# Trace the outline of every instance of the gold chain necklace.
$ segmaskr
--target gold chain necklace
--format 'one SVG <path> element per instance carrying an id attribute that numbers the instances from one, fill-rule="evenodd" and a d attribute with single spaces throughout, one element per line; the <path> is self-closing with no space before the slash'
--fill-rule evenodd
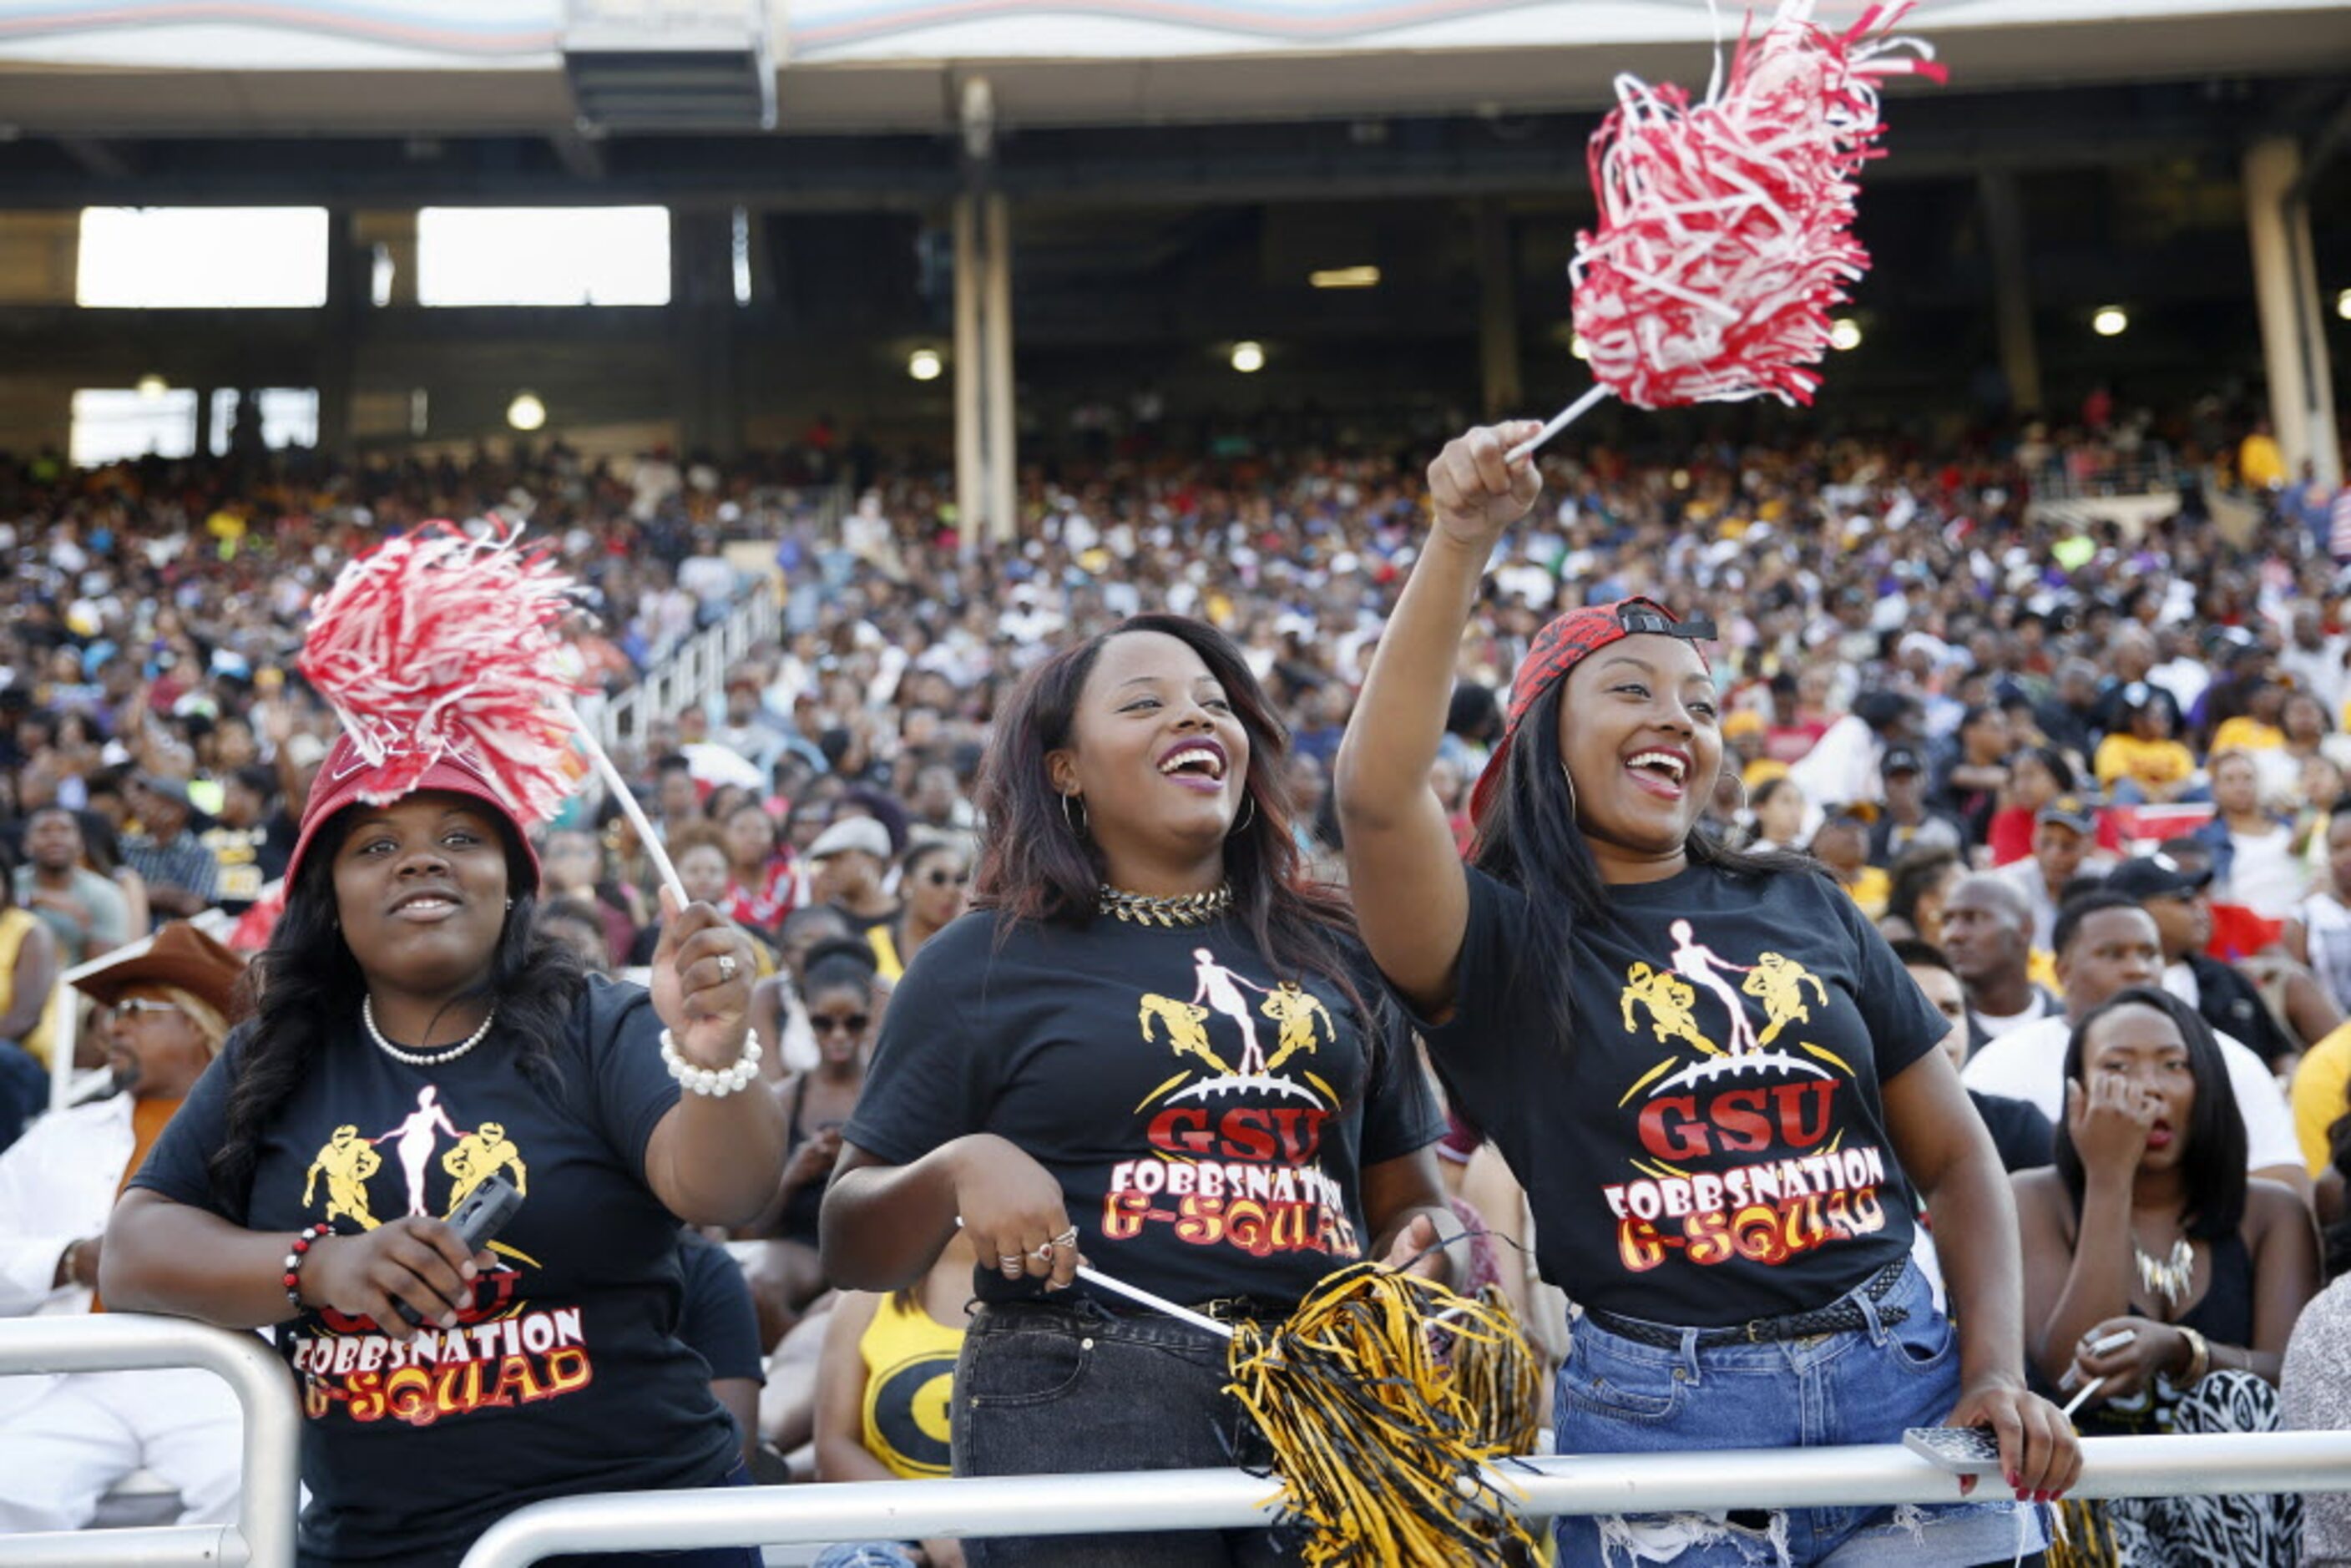
<path id="1" fill-rule="evenodd" d="M 2186 1236 L 2178 1239 L 2164 1260 L 2154 1259 L 2140 1247 L 2135 1234 L 2131 1238 L 2139 1281 L 2144 1288 L 2160 1296 L 2168 1306 L 2176 1309 L 2184 1300 L 2191 1284 L 2194 1260 L 2192 1245 Z"/>
<path id="2" fill-rule="evenodd" d="M 1114 889 L 1105 884 L 1099 888 L 1098 914 L 1132 923 L 1166 927 L 1203 925 L 1228 913 L 1232 904 L 1232 893 L 1228 883 L 1207 892 L 1177 896 L 1153 896 Z"/>

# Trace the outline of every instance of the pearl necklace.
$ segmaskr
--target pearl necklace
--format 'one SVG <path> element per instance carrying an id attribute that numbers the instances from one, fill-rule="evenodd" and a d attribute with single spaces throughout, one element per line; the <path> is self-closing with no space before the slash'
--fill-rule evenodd
<path id="1" fill-rule="evenodd" d="M 1113 915 L 1122 921 L 1165 927 L 1203 925 L 1228 913 L 1232 904 L 1232 892 L 1227 883 L 1207 892 L 1186 895 L 1155 896 L 1117 890 L 1106 885 L 1099 887 L 1098 915 Z"/>
<path id="2" fill-rule="evenodd" d="M 361 1011 L 363 1023 L 374 1044 L 395 1061 L 413 1067 L 431 1067 L 447 1064 L 468 1053 L 486 1038 L 496 1018 L 495 1006 L 470 1036 L 454 1046 L 432 1052 L 411 1052 L 397 1047 L 385 1037 L 374 1020 L 371 996 L 363 996 Z"/>

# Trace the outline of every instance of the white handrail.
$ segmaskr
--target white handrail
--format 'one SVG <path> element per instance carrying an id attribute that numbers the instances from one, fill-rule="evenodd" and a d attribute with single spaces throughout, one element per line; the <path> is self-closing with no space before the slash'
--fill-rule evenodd
<path id="1" fill-rule="evenodd" d="M 678 644 L 664 661 L 647 671 L 635 684 L 604 700 L 595 720 L 607 747 L 641 742 L 647 714 L 671 715 L 703 701 L 720 687 L 726 671 L 747 655 L 758 643 L 776 637 L 781 623 L 781 607 L 770 581 L 761 578 L 747 587 L 724 618 Z"/>
<path id="2" fill-rule="evenodd" d="M 242 1488 L 237 1522 L 234 1525 L 0 1535 L 0 1568 L 78 1564 L 218 1565 L 222 1568 L 290 1568 L 294 1562 L 300 1415 L 291 1374 L 259 1338 L 174 1318 L 127 1313 L 0 1319 L 0 1375 L 186 1367 L 208 1370 L 228 1382 L 243 1411 Z"/>
<path id="3" fill-rule="evenodd" d="M 855 1541 L 1244 1528 L 1278 1511 L 1280 1484 L 1234 1469 L 1150 1472 L 614 1493 L 538 1502 L 506 1517 L 484 1534 L 464 1559 L 464 1568 L 521 1568 L 555 1554 Z M 1489 1473 L 1521 1516 L 1958 1501 L 1957 1479 L 1900 1446 L 1615 1456 L 1564 1456 L 1511 1462 Z M 2295 1491 L 2351 1491 L 2351 1432 L 2088 1438 L 2079 1497 Z"/>

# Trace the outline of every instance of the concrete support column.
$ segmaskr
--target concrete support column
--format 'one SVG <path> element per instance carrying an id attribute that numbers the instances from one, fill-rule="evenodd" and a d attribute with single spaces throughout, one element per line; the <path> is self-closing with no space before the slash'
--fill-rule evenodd
<path id="1" fill-rule="evenodd" d="M 2038 413 L 2043 409 L 2043 394 L 2033 319 L 2022 209 L 2014 172 L 2004 169 L 1986 169 L 1979 176 L 1979 195 L 1992 275 L 1994 308 L 1999 361 L 2008 388 L 2011 410 L 2019 414 Z"/>
<path id="2" fill-rule="evenodd" d="M 200 385 L 197 392 L 194 444 L 195 455 L 200 461 L 208 456 L 212 451 L 215 389 L 208 385 Z"/>
<path id="3" fill-rule="evenodd" d="M 672 296 L 669 308 L 674 324 L 673 372 L 682 453 L 701 453 L 723 460 L 738 457 L 743 450 L 745 418 L 738 334 L 734 330 L 733 227 L 732 210 L 680 208 L 672 209 Z"/>
<path id="4" fill-rule="evenodd" d="M 2308 460 L 2323 483 L 2340 485 L 2344 465 L 2336 434 L 2329 360 L 2306 205 L 2299 183 L 2303 164 L 2301 148 L 2292 138 L 2273 137 L 2256 142 L 2245 154 L 2243 177 L 2253 279 L 2267 379 L 2270 421 L 2292 480 Z"/>
<path id="5" fill-rule="evenodd" d="M 986 379 L 981 330 L 980 197 L 973 192 L 957 197 L 953 210 L 956 493 L 959 533 L 967 551 L 977 549 L 979 524 L 988 512 L 985 433 L 982 425 Z"/>
<path id="6" fill-rule="evenodd" d="M 1018 476 L 1011 310 L 1011 267 L 1008 204 L 1003 194 L 991 193 L 986 199 L 986 306 L 982 323 L 987 371 L 986 424 L 988 473 L 987 491 L 990 538 L 999 543 L 1010 541 L 1018 535 Z"/>
<path id="7" fill-rule="evenodd" d="M 1515 287 L 1514 251 L 1510 216 L 1502 199 L 1489 196 L 1479 201 L 1476 221 L 1477 259 L 1479 286 L 1480 356 L 1484 413 L 1489 421 L 1524 413 Z"/>
<path id="8" fill-rule="evenodd" d="M 337 207 L 329 212 L 329 261 L 327 298 L 319 314 L 315 375 L 318 398 L 318 450 L 332 457 L 347 460 L 354 455 L 353 414 L 361 315 L 368 307 L 372 249 L 360 243 L 352 212 Z M 257 427 L 257 404 L 252 413 Z M 199 413 L 200 428 L 206 416 Z"/>

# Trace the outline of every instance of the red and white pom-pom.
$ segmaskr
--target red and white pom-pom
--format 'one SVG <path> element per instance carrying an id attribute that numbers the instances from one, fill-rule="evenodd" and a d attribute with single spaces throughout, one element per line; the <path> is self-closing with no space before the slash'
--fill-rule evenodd
<path id="1" fill-rule="evenodd" d="M 449 754 L 488 776 L 524 821 L 546 821 L 562 805 L 580 769 L 569 746 L 576 729 L 568 699 L 586 687 L 568 672 L 556 626 L 574 610 L 570 581 L 538 551 L 518 549 L 519 528 L 475 539 L 446 522 L 436 521 L 351 561 L 314 605 L 298 666 L 337 712 L 355 745 L 385 776 L 366 798 L 384 802 L 413 790 L 434 760 Z"/>
<path id="2" fill-rule="evenodd" d="M 1857 176 L 1882 130 L 1875 78 L 1906 73 L 1944 79 L 1922 42 L 1883 37 L 1913 0 L 1875 5 L 1843 35 L 1832 35 L 1811 21 L 1813 0 L 1785 0 L 1761 36 L 1742 39 L 1725 85 L 1694 108 L 1681 89 L 1618 78 L 1619 104 L 1593 137 L 1590 160 L 1601 218 L 1598 232 L 1578 235 L 1573 316 L 1596 380 L 1626 402 L 1644 409 L 1769 395 L 1809 403 L 1830 333 L 1829 311 L 1870 263 L 1852 232 Z"/>

